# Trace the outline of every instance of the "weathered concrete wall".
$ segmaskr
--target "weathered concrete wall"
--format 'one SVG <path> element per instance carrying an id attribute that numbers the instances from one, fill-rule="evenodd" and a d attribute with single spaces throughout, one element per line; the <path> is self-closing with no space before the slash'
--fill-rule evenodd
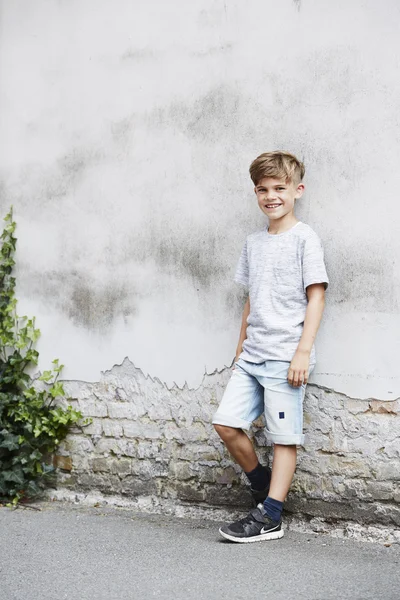
<path id="1" fill-rule="evenodd" d="M 75 431 L 60 450 L 67 457 L 58 463 L 67 468 L 58 478 L 59 487 L 92 494 L 119 495 L 137 500 L 146 498 L 149 504 L 160 502 L 194 503 L 204 506 L 249 506 L 250 497 L 241 478 L 240 469 L 232 463 L 210 422 L 230 374 L 229 370 L 205 376 L 199 389 L 169 389 L 158 380 L 146 377 L 128 361 L 106 373 L 97 384 L 67 383 L 68 392 L 77 399 L 73 403 L 94 420 L 83 432 Z M 301 450 L 295 479 L 285 507 L 288 511 L 310 517 L 356 521 L 364 525 L 400 526 L 400 401 L 389 402 L 357 400 L 311 385 L 307 391 L 305 407 L 305 429 L 307 437 L 305 448 Z M 261 421 L 255 429 L 255 441 L 260 458 L 264 463 L 268 462 L 271 449 L 266 444 Z"/>
<path id="2" fill-rule="evenodd" d="M 1 206 L 5 210 L 12 201 L 18 222 L 18 281 L 21 312 L 37 315 L 43 334 L 40 346 L 43 368 L 56 354 L 66 365 L 66 378 L 98 381 L 101 372 L 128 357 L 145 372 L 171 384 L 199 386 L 204 373 L 231 363 L 237 338 L 241 300 L 231 278 L 246 234 L 265 224 L 257 207 L 247 173 L 249 162 L 265 149 L 282 148 L 296 152 L 307 163 L 307 190 L 297 215 L 315 228 L 324 241 L 331 280 L 327 309 L 318 344 L 319 361 L 313 375 L 316 382 L 356 397 L 394 399 L 400 395 L 397 361 L 399 350 L 400 239 L 397 232 L 400 205 L 392 199 L 400 178 L 397 162 L 399 143 L 398 99 L 400 90 L 398 33 L 399 5 L 395 0 L 342 2 L 253 0 L 249 3 L 215 0 L 134 2 L 7 0 L 1 1 Z"/>
<path id="3" fill-rule="evenodd" d="M 90 429 L 68 440 L 74 469 L 64 482 L 76 489 L 98 489 L 108 493 L 156 495 L 209 503 L 244 498 L 238 477 L 209 423 L 226 381 L 237 341 L 243 298 L 231 279 L 246 234 L 266 224 L 257 208 L 247 172 L 250 161 L 263 150 L 281 148 L 298 154 L 307 163 L 306 192 L 298 208 L 298 217 L 312 225 L 324 241 L 331 284 L 317 348 L 318 360 L 307 402 L 309 442 L 302 455 L 290 503 L 302 509 L 398 523 L 399 421 L 397 399 L 400 395 L 399 355 L 400 239 L 398 234 L 399 204 L 394 198 L 400 182 L 399 63 L 398 27 L 400 7 L 396 0 L 344 2 L 252 0 L 248 2 L 209 0 L 163 2 L 159 0 L 78 1 L 0 0 L 0 197 L 2 214 L 13 202 L 18 226 L 17 280 L 20 314 L 35 315 L 43 334 L 38 347 L 43 369 L 57 356 L 65 365 L 69 389 L 84 411 L 95 419 Z M 131 371 L 126 356 L 138 367 Z"/>

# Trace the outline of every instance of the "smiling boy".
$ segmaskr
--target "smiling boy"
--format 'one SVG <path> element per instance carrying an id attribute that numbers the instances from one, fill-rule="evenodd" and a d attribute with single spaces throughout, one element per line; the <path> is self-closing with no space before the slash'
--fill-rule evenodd
<path id="1" fill-rule="evenodd" d="M 213 421 L 216 430 L 233 457 L 243 469 L 250 483 L 250 489 L 257 506 L 245 518 L 220 528 L 221 536 L 235 542 L 249 542 L 281 538 L 283 534 L 281 514 L 284 502 L 290 487 L 296 467 L 297 445 L 304 444 L 303 425 L 303 401 L 309 374 L 315 366 L 314 342 L 324 309 L 324 297 L 328 282 L 321 242 L 316 233 L 305 223 L 298 221 L 294 213 L 295 203 L 304 193 L 304 165 L 294 156 L 285 152 L 276 151 L 262 154 L 251 163 L 250 172 L 260 209 L 268 217 L 269 225 L 266 229 L 249 235 L 243 248 L 234 280 L 248 289 L 248 298 L 245 304 L 233 372 Z M 260 464 L 251 442 L 245 432 L 264 411 L 267 437 L 274 447 L 272 470 Z"/>

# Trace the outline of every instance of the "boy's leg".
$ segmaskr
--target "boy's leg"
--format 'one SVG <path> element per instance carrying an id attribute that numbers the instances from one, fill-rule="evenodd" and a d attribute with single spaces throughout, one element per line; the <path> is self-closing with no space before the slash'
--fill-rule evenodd
<path id="1" fill-rule="evenodd" d="M 268 494 L 271 477 L 271 469 L 260 464 L 252 443 L 243 430 L 216 424 L 214 426 L 218 434 L 224 442 L 226 447 L 235 460 L 242 468 L 249 481 L 251 486 L 250 490 L 255 504 L 264 501 Z"/>
<path id="2" fill-rule="evenodd" d="M 272 473 L 269 494 L 271 497 L 283 503 L 288 493 L 296 467 L 297 453 L 297 445 L 288 445 L 274 444 L 274 454 L 272 468 Z"/>
<path id="3" fill-rule="evenodd" d="M 287 380 L 287 376 L 290 363 L 278 361 L 268 361 L 263 368 L 260 364 L 258 379 L 265 389 L 265 403 L 266 429 L 268 439 L 274 443 L 274 457 L 271 484 L 269 494 L 264 503 L 252 511 L 247 517 L 220 529 L 220 533 L 228 539 L 238 542 L 247 542 L 279 538 L 283 536 L 281 519 L 282 507 L 292 481 L 296 465 L 297 450 L 296 446 L 303 443 L 304 437 L 302 432 L 303 420 L 303 402 L 305 387 L 297 388 L 290 386 Z"/>
<path id="4" fill-rule="evenodd" d="M 264 406 L 264 389 L 252 374 L 252 363 L 239 359 L 229 381 L 219 407 L 213 418 L 213 424 L 218 434 L 224 442 L 229 452 L 243 469 L 251 485 L 251 492 L 256 502 L 261 502 L 267 497 L 270 478 L 270 468 L 260 465 L 252 443 L 244 431 L 250 428 L 252 422 L 262 414 Z"/>
<path id="5" fill-rule="evenodd" d="M 291 485 L 296 467 L 297 449 L 297 445 L 290 445 L 274 444 L 274 455 L 272 468 L 271 483 L 268 495 L 263 504 L 263 511 L 272 521 L 277 522 L 281 520 L 283 505 Z"/>
<path id="6" fill-rule="evenodd" d="M 274 455 L 272 469 L 271 485 L 268 496 L 263 503 L 263 511 L 266 516 L 276 522 L 281 520 L 283 505 L 290 488 L 296 468 L 297 452 L 297 444 L 304 444 L 303 425 L 303 404 L 306 386 L 296 387 L 291 386 L 287 380 L 287 372 L 290 366 L 283 363 L 276 363 L 276 383 L 271 387 L 266 387 L 265 398 L 265 413 L 267 425 L 267 435 L 274 444 Z M 310 373 L 313 369 L 315 365 L 310 365 Z"/>
<path id="7" fill-rule="evenodd" d="M 251 472 L 258 466 L 258 459 L 254 449 L 253 445 L 248 437 L 242 429 L 235 428 L 217 424 L 214 424 L 215 429 L 230 453 L 236 461 L 242 468 L 246 472 Z"/>

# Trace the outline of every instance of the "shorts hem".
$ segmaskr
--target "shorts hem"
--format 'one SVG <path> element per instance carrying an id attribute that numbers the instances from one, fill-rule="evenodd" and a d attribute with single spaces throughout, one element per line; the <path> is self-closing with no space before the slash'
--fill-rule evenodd
<path id="1" fill-rule="evenodd" d="M 216 413 L 211 421 L 214 426 L 214 424 L 237 428 L 249 430 L 251 427 L 251 423 L 240 418 L 233 416 Z"/>
<path id="2" fill-rule="evenodd" d="M 286 445 L 304 445 L 305 439 L 305 434 L 292 434 L 288 433 L 288 434 L 283 433 L 283 434 L 272 432 L 266 429 L 266 436 L 269 441 L 277 444 Z"/>

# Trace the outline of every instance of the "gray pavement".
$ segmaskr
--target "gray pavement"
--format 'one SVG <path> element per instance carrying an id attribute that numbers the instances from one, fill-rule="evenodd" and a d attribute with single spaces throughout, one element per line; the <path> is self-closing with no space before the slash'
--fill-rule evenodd
<path id="1" fill-rule="evenodd" d="M 218 537 L 218 523 L 135 513 L 132 509 L 93 508 L 51 502 L 37 504 L 41 511 L 0 508 L 0 600 L 137 600 L 153 598 L 180 600 L 240 599 L 309 600 L 356 600 L 400 600 L 400 547 L 335 539 L 323 534 L 305 534 L 288 531 L 282 540 L 249 544 L 233 544 Z"/>

